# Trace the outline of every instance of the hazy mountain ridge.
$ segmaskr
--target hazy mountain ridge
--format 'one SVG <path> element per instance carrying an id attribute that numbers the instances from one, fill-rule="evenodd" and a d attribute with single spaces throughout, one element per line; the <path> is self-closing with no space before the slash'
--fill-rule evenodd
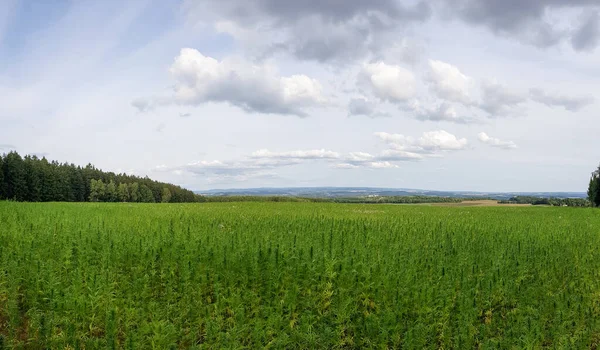
<path id="1" fill-rule="evenodd" d="M 352 197 L 379 196 L 436 196 L 445 197 L 468 198 L 478 197 L 485 198 L 491 198 L 501 200 L 516 196 L 529 196 L 545 198 L 586 198 L 587 194 L 583 192 L 488 192 L 466 191 L 444 191 L 398 188 L 345 187 L 286 187 L 282 188 L 258 188 L 236 189 L 217 189 L 202 191 L 196 191 L 197 194 L 209 196 L 231 196 L 235 195 L 258 196 L 287 196 L 306 197 L 329 198 Z"/>

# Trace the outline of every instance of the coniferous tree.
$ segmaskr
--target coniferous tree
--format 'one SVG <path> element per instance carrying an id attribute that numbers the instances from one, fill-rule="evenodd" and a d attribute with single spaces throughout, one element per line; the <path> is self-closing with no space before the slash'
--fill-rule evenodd
<path id="1" fill-rule="evenodd" d="M 588 198 L 592 206 L 596 207 L 600 206 L 600 165 L 598 169 L 593 172 L 591 176 L 588 188 Z"/>
<path id="2" fill-rule="evenodd" d="M 0 154 L 0 200 L 4 199 L 6 198 L 4 194 L 4 169 L 3 165 L 4 161 L 4 158 L 2 154 Z"/>
<path id="3" fill-rule="evenodd" d="M 42 200 L 42 182 L 41 175 L 39 168 L 39 162 L 36 156 L 24 156 L 24 165 L 26 181 L 28 185 L 27 201 L 37 202 Z"/>
<path id="4" fill-rule="evenodd" d="M 6 156 L 3 163 L 4 169 L 5 193 L 7 199 L 13 199 L 19 201 L 25 201 L 27 198 L 27 194 L 28 190 L 25 169 L 23 160 L 19 154 L 15 152 L 9 152 Z"/>
<path id="5" fill-rule="evenodd" d="M 193 202 L 200 198 L 192 192 L 174 185 L 153 181 L 147 177 L 142 178 L 131 175 L 104 172 L 89 164 L 83 168 L 70 163 L 49 162 L 44 156 L 40 159 L 34 155 L 22 157 L 16 152 L 0 155 L 0 199 L 10 199 L 22 201 L 111 201 L 160 202 L 167 199 L 171 202 Z M 140 193 L 141 185 L 146 186 Z"/>

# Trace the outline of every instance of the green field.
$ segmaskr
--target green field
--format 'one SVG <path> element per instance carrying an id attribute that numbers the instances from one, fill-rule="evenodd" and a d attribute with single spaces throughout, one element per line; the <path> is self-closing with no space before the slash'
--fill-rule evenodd
<path id="1" fill-rule="evenodd" d="M 222 203 L 192 204 L 24 203 L 0 202 L 0 334 L 3 348 L 108 349 L 231 348 L 405 348 L 409 349 L 436 348 L 553 348 L 574 349 L 595 348 L 600 342 L 600 210 L 575 208 L 447 207 L 313 203 Z"/>

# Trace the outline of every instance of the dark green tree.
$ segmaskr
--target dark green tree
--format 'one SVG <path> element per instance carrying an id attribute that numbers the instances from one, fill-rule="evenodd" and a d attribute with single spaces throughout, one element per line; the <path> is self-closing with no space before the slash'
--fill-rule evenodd
<path id="1" fill-rule="evenodd" d="M 3 165 L 4 161 L 3 157 L 4 158 L 2 154 L 0 154 L 0 200 L 4 199 L 6 198 L 4 194 L 4 169 Z"/>
<path id="2" fill-rule="evenodd" d="M 149 203 L 153 203 L 155 202 L 155 198 L 152 192 L 148 186 L 144 184 L 142 184 L 139 188 L 140 198 L 140 202 Z"/>
<path id="3" fill-rule="evenodd" d="M 596 207 L 600 206 L 600 166 L 593 172 L 592 172 L 588 188 L 588 198 L 592 206 Z"/>
<path id="4" fill-rule="evenodd" d="M 23 160 L 19 154 L 15 152 L 11 152 L 6 155 L 3 163 L 3 167 L 5 187 L 5 195 L 7 199 L 13 199 L 19 201 L 23 201 L 27 200 L 27 193 L 28 191 L 26 175 L 26 171 Z"/>

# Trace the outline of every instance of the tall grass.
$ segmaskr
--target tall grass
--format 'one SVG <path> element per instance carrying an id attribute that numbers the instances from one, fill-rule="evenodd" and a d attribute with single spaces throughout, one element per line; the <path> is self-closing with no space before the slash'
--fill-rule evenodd
<path id="1" fill-rule="evenodd" d="M 348 205 L 325 203 L 226 203 L 158 205 L 146 204 L 36 204 L 0 202 L 0 347 L 9 348 L 129 349 L 210 348 L 437 348 L 591 348 L 600 343 L 600 210 L 566 208 L 458 208 L 380 205 Z"/>

